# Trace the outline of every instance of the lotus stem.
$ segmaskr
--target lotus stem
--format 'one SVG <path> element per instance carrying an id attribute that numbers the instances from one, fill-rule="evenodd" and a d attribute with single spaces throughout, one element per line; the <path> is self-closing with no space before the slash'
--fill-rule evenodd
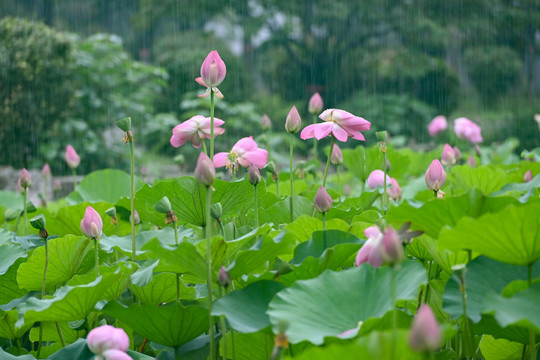
<path id="1" fill-rule="evenodd" d="M 293 174 L 293 139 L 294 141 L 293 133 L 290 133 L 290 201 L 290 215 L 291 221 L 292 223 L 294 219 L 293 202 L 294 189 Z"/>
<path id="2" fill-rule="evenodd" d="M 27 216 L 27 194 L 28 188 L 26 187 L 24 187 L 23 194 L 23 236 L 26 236 Z"/>
<path id="3" fill-rule="evenodd" d="M 99 277 L 99 262 L 98 245 L 98 238 L 94 238 L 94 246 L 95 252 L 94 250 L 95 256 L 95 264 L 96 278 Z"/>
<path id="4" fill-rule="evenodd" d="M 258 206 L 258 197 L 257 184 L 255 184 L 254 187 L 254 205 L 255 221 L 255 225 L 257 229 L 259 226 Z"/>
<path id="5" fill-rule="evenodd" d="M 135 199 L 134 184 L 134 153 L 133 138 L 132 134 L 129 138 L 130 147 L 131 165 L 131 187 L 130 191 L 131 205 L 131 214 L 134 214 L 134 210 L 135 208 L 134 203 Z M 135 236 L 136 238 L 134 216 L 130 216 L 131 221 L 132 247 L 132 261 L 135 261 L 136 255 L 136 245 Z"/>
<path id="6" fill-rule="evenodd" d="M 210 137 L 210 159 L 213 163 L 214 149 L 214 97 L 215 96 L 213 91 L 211 91 L 210 94 L 210 116 L 211 120 L 210 129 L 211 132 Z"/>
<path id="7" fill-rule="evenodd" d="M 530 360 L 535 360 L 537 359 L 536 346 L 536 335 L 534 330 L 530 328 L 529 333 L 530 346 L 530 351 L 529 356 Z M 528 287 L 530 288 L 532 284 L 533 278 L 533 267 L 534 263 L 532 263 L 528 265 Z"/>
<path id="8" fill-rule="evenodd" d="M 177 273 L 176 276 L 176 287 L 177 301 L 180 302 L 180 274 Z M 179 244 L 178 234 L 177 227 L 177 222 L 175 221 L 173 221 L 173 226 L 175 237 L 175 242 L 178 247 Z"/>
<path id="9" fill-rule="evenodd" d="M 208 300 L 209 322 L 210 350 L 210 360 L 215 360 L 215 349 L 214 328 L 214 324 L 213 319 L 211 314 L 212 312 L 213 301 L 212 296 L 212 272 L 211 249 L 211 231 L 212 223 L 211 213 L 210 209 L 212 200 L 212 194 L 210 186 L 206 186 L 207 197 L 206 202 L 206 251 L 207 273 L 207 282 Z M 213 128 L 213 119 L 212 121 L 212 130 Z"/>
<path id="10" fill-rule="evenodd" d="M 73 186 L 74 192 L 77 186 L 77 179 L 76 168 L 73 167 L 72 170 L 73 182 Z"/>
<path id="11" fill-rule="evenodd" d="M 325 187 L 330 163 L 333 150 L 333 148 L 335 141 L 333 134 L 332 133 L 331 138 L 330 148 L 327 161 L 323 178 L 323 182 L 322 186 Z"/>
<path id="12" fill-rule="evenodd" d="M 64 338 L 63 333 L 61 329 L 60 324 L 57 320 L 55 323 L 60 340 L 62 344 L 62 347 L 66 347 L 66 342 Z"/>
<path id="13" fill-rule="evenodd" d="M 384 187 L 382 197 L 382 205 L 383 215 L 386 215 L 386 209 L 387 185 L 387 178 L 386 149 L 384 149 L 383 152 L 383 162 L 384 182 Z"/>
<path id="14" fill-rule="evenodd" d="M 338 164 L 336 167 L 337 176 L 338 188 L 338 202 L 341 203 L 341 198 L 342 190 L 340 176 L 340 172 L 341 166 Z"/>

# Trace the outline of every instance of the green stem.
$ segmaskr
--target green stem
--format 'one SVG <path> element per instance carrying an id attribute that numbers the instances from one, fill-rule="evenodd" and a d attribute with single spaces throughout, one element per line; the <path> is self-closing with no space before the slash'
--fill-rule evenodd
<path id="1" fill-rule="evenodd" d="M 330 148 L 327 161 L 323 178 L 323 182 L 322 186 L 325 187 L 330 163 L 333 150 L 333 146 L 335 141 L 333 134 L 332 133 L 331 138 Z"/>
<path id="2" fill-rule="evenodd" d="M 23 236 L 26 236 L 27 218 L 27 194 L 28 188 L 26 187 L 24 187 L 23 196 L 24 205 L 23 210 L 23 217 L 24 215 L 23 222 Z"/>
<path id="3" fill-rule="evenodd" d="M 220 227 L 220 231 L 221 230 L 224 241 L 226 241 L 225 229 L 222 221 L 220 220 L 218 220 L 218 223 Z"/>
<path id="4" fill-rule="evenodd" d="M 176 288 L 177 300 L 179 303 L 180 299 L 180 274 L 177 273 L 176 276 Z M 177 222 L 173 221 L 173 226 L 175 237 L 175 242 L 178 247 L 179 244 L 178 234 L 177 227 Z"/>
<path id="5" fill-rule="evenodd" d="M 322 219 L 323 227 L 323 231 L 326 231 L 326 217 L 325 213 L 322 213 Z M 325 243 L 325 247 L 326 249 L 326 245 Z M 326 241 L 326 236 L 325 239 Z"/>
<path id="6" fill-rule="evenodd" d="M 529 337 L 530 345 L 529 356 L 530 360 L 535 360 L 537 359 L 536 346 L 536 335 L 534 330 L 530 328 L 529 333 Z M 533 278 L 533 267 L 534 263 L 532 263 L 528 265 L 528 287 L 530 288 L 532 284 Z"/>
<path id="7" fill-rule="evenodd" d="M 130 145 L 131 165 L 131 187 L 130 191 L 131 203 L 131 224 L 132 246 L 132 261 L 135 261 L 136 255 L 135 229 L 134 214 L 134 203 L 135 199 L 134 184 L 134 155 L 133 138 L 131 135 L 129 141 Z"/>
<path id="8" fill-rule="evenodd" d="M 259 226 L 258 207 L 258 197 L 257 184 L 255 184 L 254 187 L 254 203 L 255 221 L 255 225 L 257 229 Z"/>
<path id="9" fill-rule="evenodd" d="M 77 186 L 77 181 L 76 168 L 72 168 L 73 183 L 74 189 L 75 190 Z"/>
<path id="10" fill-rule="evenodd" d="M 211 130 L 210 139 L 210 159 L 213 163 L 214 149 L 214 93 L 212 90 L 210 93 L 210 110 L 211 123 L 210 125 L 211 127 L 210 132 Z"/>
<path id="11" fill-rule="evenodd" d="M 46 289 L 46 278 L 49 259 L 47 238 L 44 239 L 45 243 L 45 261 L 42 286 L 41 299 L 44 299 L 44 297 Z M 37 356 L 39 359 L 42 344 L 43 328 L 43 322 L 40 322 L 39 337 L 38 347 L 37 352 Z"/>
<path id="12" fill-rule="evenodd" d="M 95 252 L 94 250 L 95 256 L 95 264 L 96 278 L 99 277 L 99 262 L 98 245 L 98 238 L 94 238 L 94 246 Z"/>
<path id="13" fill-rule="evenodd" d="M 221 338 L 223 342 L 223 360 L 227 360 L 227 343 L 226 339 L 227 329 L 224 315 L 220 316 Z M 219 291 L 220 293 L 220 297 L 223 297 L 223 289 L 220 285 Z"/>
<path id="14" fill-rule="evenodd" d="M 425 292 L 424 303 L 426 303 L 427 304 L 429 300 L 429 285 L 431 270 L 432 265 L 432 261 L 428 261 L 428 267 L 427 271 L 428 281 L 426 285 Z"/>
<path id="15" fill-rule="evenodd" d="M 290 215 L 291 221 L 292 223 L 294 219 L 293 204 L 294 187 L 293 176 L 293 139 L 294 141 L 293 133 L 290 133 L 290 202 Z"/>
<path id="16" fill-rule="evenodd" d="M 336 168 L 337 173 L 338 191 L 338 202 L 341 203 L 341 196 L 342 190 L 340 178 L 340 170 L 341 166 L 339 165 L 337 165 Z"/>
<path id="17" fill-rule="evenodd" d="M 214 324 L 213 319 L 211 314 L 212 310 L 213 303 L 212 296 L 212 272 L 211 249 L 211 230 L 212 224 L 210 208 L 212 201 L 212 194 L 210 186 L 207 186 L 206 189 L 207 194 L 206 205 L 206 251 L 207 273 L 207 282 L 208 300 L 209 322 L 210 350 L 210 360 L 215 360 L 215 351 L 214 328 Z"/>
<path id="18" fill-rule="evenodd" d="M 465 276 L 462 277 L 460 289 L 462 294 L 463 316 L 462 324 L 464 348 L 464 354 L 466 358 L 470 358 L 473 353 L 474 342 L 472 336 L 471 330 L 469 324 L 467 313 L 467 300 L 466 283 Z"/>
<path id="19" fill-rule="evenodd" d="M 313 146 L 313 151 L 314 159 L 317 160 L 318 160 L 318 148 L 317 150 L 318 144 L 318 140 L 316 139 L 314 139 Z M 318 119 L 316 115 L 314 115 L 313 118 L 313 124 L 316 124 Z"/>
<path id="20" fill-rule="evenodd" d="M 392 354 L 391 359 L 395 359 L 395 352 L 397 337 L 397 310 L 396 303 L 397 299 L 396 290 L 396 281 L 397 269 L 394 265 L 391 269 L 391 282 L 390 286 L 391 294 L 391 302 L 393 309 L 392 322 L 393 326 L 393 330 L 392 343 L 393 343 L 392 350 Z"/>
<path id="21" fill-rule="evenodd" d="M 55 323 L 60 340 L 62 344 L 62 347 L 66 347 L 66 342 L 64 338 L 63 333 L 61 329 L 60 324 L 57 320 Z"/>
<path id="22" fill-rule="evenodd" d="M 208 155 L 207 147 L 205 143 L 204 139 L 201 139 L 202 147 L 203 145 L 203 150 L 206 155 Z"/>
<path id="23" fill-rule="evenodd" d="M 276 179 L 276 196 L 279 200 L 280 197 L 279 186 L 279 173 Z"/>
<path id="24" fill-rule="evenodd" d="M 383 162 L 384 182 L 384 191 L 382 197 L 383 216 L 384 215 L 386 215 L 386 211 L 387 187 L 387 175 L 386 156 L 386 151 L 383 151 Z"/>

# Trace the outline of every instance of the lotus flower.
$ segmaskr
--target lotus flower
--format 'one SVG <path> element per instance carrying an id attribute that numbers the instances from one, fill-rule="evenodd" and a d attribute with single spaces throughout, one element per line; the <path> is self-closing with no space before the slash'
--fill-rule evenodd
<path id="1" fill-rule="evenodd" d="M 20 173 L 17 183 L 19 190 L 23 190 L 30 187 L 32 184 L 31 178 L 29 172 L 24 168 L 23 168 Z"/>
<path id="2" fill-rule="evenodd" d="M 472 144 L 476 144 L 482 142 L 483 140 L 481 133 L 481 128 L 476 124 L 470 120 L 466 118 L 459 118 L 454 121 L 454 129 L 457 136 L 461 139 L 465 139 L 472 143 Z"/>
<path id="3" fill-rule="evenodd" d="M 309 125 L 302 130 L 300 137 L 305 140 L 314 137 L 319 140 L 331 134 L 339 141 L 346 142 L 349 137 L 359 140 L 366 140 L 360 131 L 370 130 L 371 123 L 368 121 L 343 110 L 335 109 L 328 109 L 319 115 L 319 118 L 326 122 Z"/>
<path id="4" fill-rule="evenodd" d="M 196 78 L 195 81 L 201 85 L 207 87 L 206 93 L 198 96 L 202 97 L 206 97 L 210 95 L 210 91 L 213 91 L 220 99 L 224 97 L 217 87 L 221 84 L 224 79 L 226 75 L 226 68 L 225 64 L 220 57 L 218 52 L 215 50 L 210 52 L 204 61 L 201 67 L 201 77 Z"/>
<path id="5" fill-rule="evenodd" d="M 96 357 L 95 360 L 132 360 L 132 357 L 126 353 L 122 351 L 114 349 L 110 349 L 103 352 L 101 355 Z"/>
<path id="6" fill-rule="evenodd" d="M 314 114 L 318 113 L 322 111 L 323 105 L 323 100 L 319 93 L 317 92 L 310 98 L 308 108 L 309 113 Z"/>
<path id="7" fill-rule="evenodd" d="M 285 126 L 286 130 L 290 133 L 295 133 L 300 129 L 301 125 L 301 118 L 294 104 L 287 116 Z"/>
<path id="8" fill-rule="evenodd" d="M 412 323 L 409 338 L 409 344 L 411 348 L 419 352 L 434 351 L 439 348 L 441 340 L 441 330 L 432 310 L 427 304 L 423 304 L 418 311 Z"/>
<path id="9" fill-rule="evenodd" d="M 101 355 L 106 351 L 112 349 L 123 352 L 127 351 L 129 347 L 129 338 L 123 329 L 118 328 L 108 325 L 103 325 L 90 331 L 87 337 L 87 343 L 88 347 L 94 354 Z"/>
<path id="10" fill-rule="evenodd" d="M 323 186 L 320 186 L 318 190 L 314 199 L 314 206 L 316 210 L 323 214 L 329 211 L 332 207 L 332 200 L 330 196 L 326 190 Z"/>
<path id="11" fill-rule="evenodd" d="M 78 167 L 80 163 L 80 158 L 76 151 L 75 150 L 71 145 L 67 145 L 65 152 L 65 159 L 69 167 L 73 169 Z"/>
<path id="12" fill-rule="evenodd" d="M 80 227 L 84 235 L 90 238 L 97 238 L 101 236 L 103 227 L 103 223 L 101 218 L 99 214 L 91 206 L 87 206 L 83 219 L 81 221 Z"/>
<path id="13" fill-rule="evenodd" d="M 401 200 L 402 191 L 398 183 L 394 178 L 390 178 L 390 187 L 387 188 L 387 193 L 390 199 L 397 201 Z"/>
<path id="14" fill-rule="evenodd" d="M 358 252 L 355 261 L 355 265 L 358 266 L 366 262 L 376 268 L 380 267 L 382 264 L 382 259 L 379 252 L 378 247 L 382 237 L 382 234 L 377 226 L 370 226 L 364 230 L 364 233 L 368 239 L 362 246 Z"/>
<path id="15" fill-rule="evenodd" d="M 444 116 L 438 115 L 440 116 L 437 116 L 429 123 L 428 128 L 428 132 L 431 137 L 433 137 L 447 129 L 448 126 L 446 118 Z"/>
<path id="16" fill-rule="evenodd" d="M 437 191 L 445 184 L 447 177 L 443 167 L 438 159 L 433 160 L 425 174 L 425 181 L 428 189 L 432 190 Z"/>
<path id="17" fill-rule="evenodd" d="M 215 169 L 213 164 L 209 157 L 203 152 L 201 152 L 198 159 L 195 171 L 195 177 L 199 183 L 206 186 L 210 186 L 214 183 L 215 175 Z"/>
<path id="18" fill-rule="evenodd" d="M 452 148 L 449 144 L 445 144 L 443 148 L 442 154 L 441 157 L 441 161 L 443 165 L 450 166 L 454 165 L 456 162 L 456 156 L 454 148 Z"/>
<path id="19" fill-rule="evenodd" d="M 180 124 L 176 126 L 172 129 L 172 136 L 170 140 L 171 145 L 175 147 L 179 147 L 185 144 L 190 139 L 192 144 L 195 148 L 200 148 L 203 139 L 210 139 L 211 135 L 211 117 L 204 117 L 200 115 L 196 115 Z M 214 117 L 214 137 L 222 134 L 226 131 L 219 127 L 225 123 L 223 120 Z"/>
<path id="20" fill-rule="evenodd" d="M 51 171 L 50 167 L 48 163 L 45 163 L 41 171 L 42 176 L 45 178 L 51 176 Z"/>
<path id="21" fill-rule="evenodd" d="M 334 144 L 331 156 L 331 160 L 332 164 L 337 165 L 339 165 L 343 163 L 343 155 L 341 150 L 337 144 Z"/>
<path id="22" fill-rule="evenodd" d="M 370 174 L 367 179 L 367 184 L 369 188 L 374 189 L 381 186 L 384 186 L 384 173 L 382 170 L 376 169 L 378 170 L 373 170 Z M 391 179 L 388 175 L 386 175 L 386 180 L 388 185 L 390 183 Z"/>
<path id="23" fill-rule="evenodd" d="M 265 166 L 268 158 L 268 153 L 266 150 L 258 148 L 257 144 L 251 136 L 240 139 L 236 144 L 235 144 L 230 152 L 221 152 L 214 155 L 214 165 L 216 168 L 225 166 L 229 169 L 233 168 L 237 169 L 239 165 L 244 167 L 248 167 L 252 165 L 260 169 Z"/>

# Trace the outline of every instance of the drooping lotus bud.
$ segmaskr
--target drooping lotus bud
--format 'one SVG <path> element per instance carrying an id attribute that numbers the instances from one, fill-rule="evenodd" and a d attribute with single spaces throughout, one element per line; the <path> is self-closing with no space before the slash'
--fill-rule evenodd
<path id="1" fill-rule="evenodd" d="M 385 263 L 390 264 L 397 264 L 402 261 L 404 256 L 403 251 L 403 247 L 398 233 L 393 227 L 389 226 L 385 231 L 382 237 L 381 241 L 379 245 L 379 251 L 382 259 Z"/>
<path id="2" fill-rule="evenodd" d="M 219 273 L 218 279 L 219 283 L 222 287 L 226 288 L 232 283 L 230 275 L 224 266 L 221 266 Z"/>
<path id="3" fill-rule="evenodd" d="M 526 170 L 528 171 L 525 173 L 523 178 L 523 182 L 527 183 L 531 181 L 533 178 L 531 170 Z"/>
<path id="4" fill-rule="evenodd" d="M 155 206 L 154 209 L 160 213 L 164 213 L 165 214 L 172 210 L 172 207 L 170 201 L 167 196 L 162 197 Z"/>
<path id="5" fill-rule="evenodd" d="M 211 205 L 210 210 L 212 218 L 218 220 L 221 218 L 223 210 L 222 207 L 221 203 L 218 202 Z"/>
<path id="6" fill-rule="evenodd" d="M 130 216 L 130 221 L 134 221 L 135 226 L 136 225 L 141 223 L 141 220 L 139 215 L 137 211 L 138 210 L 134 210 L 134 216 Z"/>
<path id="7" fill-rule="evenodd" d="M 80 163 L 80 157 L 72 146 L 73 145 L 67 145 L 65 153 L 65 159 L 69 167 L 73 169 L 78 167 Z"/>
<path id="8" fill-rule="evenodd" d="M 285 126 L 286 130 L 290 133 L 297 133 L 301 126 L 301 119 L 299 114 L 295 106 L 293 106 L 287 116 Z"/>
<path id="9" fill-rule="evenodd" d="M 20 173 L 18 181 L 18 186 L 21 190 L 26 189 L 30 187 L 32 183 L 30 175 L 28 171 L 24 168 L 23 168 Z"/>
<path id="10" fill-rule="evenodd" d="M 50 167 L 48 163 L 45 163 L 41 171 L 42 176 L 43 178 L 47 178 L 51 176 L 51 171 Z"/>
<path id="11" fill-rule="evenodd" d="M 450 166 L 454 165 L 456 162 L 455 152 L 453 148 L 448 144 L 445 144 L 443 148 L 442 154 L 441 157 L 441 161 L 443 165 Z"/>
<path id="12" fill-rule="evenodd" d="M 43 214 L 40 214 L 30 219 L 30 223 L 35 229 L 40 230 L 44 228 L 45 228 L 46 222 L 46 220 Z"/>
<path id="13" fill-rule="evenodd" d="M 87 206 L 83 219 L 81 221 L 80 227 L 84 235 L 90 238 L 97 238 L 101 236 L 103 227 L 102 219 L 95 209 L 94 210 L 91 206 Z"/>
<path id="14" fill-rule="evenodd" d="M 221 59 L 217 50 L 213 50 L 208 54 L 206 58 L 202 64 L 200 72 L 202 80 L 206 86 L 211 87 L 216 87 L 220 85 L 224 79 L 226 75 L 226 66 L 222 59 Z"/>
<path id="15" fill-rule="evenodd" d="M 387 193 L 390 199 L 397 201 L 401 200 L 402 191 L 397 181 L 393 178 L 391 178 L 390 181 L 390 187 L 387 188 Z"/>
<path id="16" fill-rule="evenodd" d="M 313 94 L 309 101 L 308 109 L 309 113 L 314 114 L 320 113 L 321 112 L 324 105 L 323 104 L 323 100 L 319 93 L 317 92 Z"/>
<path id="17" fill-rule="evenodd" d="M 412 323 L 409 338 L 409 344 L 412 349 L 421 352 L 435 351 L 439 349 L 441 340 L 441 330 L 437 321 L 431 309 L 428 304 L 423 304 L 418 311 Z"/>
<path id="18" fill-rule="evenodd" d="M 114 327 L 109 325 L 103 325 L 90 331 L 86 339 L 88 347 L 94 354 L 99 355 L 103 354 L 106 350 L 116 350 L 124 352 L 128 350 L 129 346 L 129 338 L 123 329 Z"/>
<path id="19" fill-rule="evenodd" d="M 472 155 L 471 154 L 467 160 L 468 165 L 474 168 L 476 167 L 476 161 L 474 156 Z"/>
<path id="20" fill-rule="evenodd" d="M 261 176 L 259 170 L 253 165 L 249 167 L 248 174 L 249 182 L 254 186 L 261 182 Z"/>
<path id="21" fill-rule="evenodd" d="M 329 211 L 332 207 L 332 200 L 330 196 L 323 186 L 320 186 L 318 190 L 314 199 L 314 206 L 316 210 L 323 214 Z"/>
<path id="22" fill-rule="evenodd" d="M 440 189 L 445 183 L 447 178 L 443 167 L 438 159 L 434 159 L 430 165 L 425 174 L 425 181 L 428 189 L 436 191 Z"/>
<path id="23" fill-rule="evenodd" d="M 339 165 L 343 163 L 343 155 L 341 149 L 335 144 L 334 143 L 331 158 L 331 160 L 332 164 L 337 165 Z"/>
<path id="24" fill-rule="evenodd" d="M 203 152 L 201 152 L 198 159 L 195 171 L 195 177 L 199 183 L 206 186 L 210 186 L 214 183 L 215 175 L 215 169 L 213 164 L 209 157 Z"/>
<path id="25" fill-rule="evenodd" d="M 264 114 L 261 120 L 261 126 L 263 130 L 271 130 L 272 126 L 272 124 L 271 120 L 267 114 Z"/>

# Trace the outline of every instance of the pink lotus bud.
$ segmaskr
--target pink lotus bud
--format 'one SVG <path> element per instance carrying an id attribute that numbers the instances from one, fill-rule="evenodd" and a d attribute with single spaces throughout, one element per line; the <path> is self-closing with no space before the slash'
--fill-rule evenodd
<path id="1" fill-rule="evenodd" d="M 467 161 L 468 165 L 474 168 L 477 164 L 476 163 L 475 157 L 472 155 L 470 155 Z"/>
<path id="2" fill-rule="evenodd" d="M 349 184 L 345 184 L 343 191 L 344 189 L 344 195 L 346 196 L 350 196 L 351 192 L 351 188 Z"/>
<path id="3" fill-rule="evenodd" d="M 295 133 L 300 129 L 301 125 L 301 119 L 299 114 L 295 106 L 293 106 L 287 116 L 286 121 L 285 127 L 288 132 L 291 133 Z"/>
<path id="4" fill-rule="evenodd" d="M 526 170 L 528 171 L 524 174 L 523 181 L 523 182 L 527 183 L 531 181 L 533 178 L 533 176 L 531 170 Z"/>
<path id="5" fill-rule="evenodd" d="M 322 98 L 318 92 L 316 92 L 310 99 L 309 103 L 308 108 L 309 113 L 314 114 L 320 113 L 322 110 L 323 106 L 323 102 Z"/>
<path id="6" fill-rule="evenodd" d="M 445 117 L 441 115 L 437 116 L 429 123 L 428 128 L 428 132 L 431 137 L 433 137 L 447 129 L 447 121 Z"/>
<path id="7" fill-rule="evenodd" d="M 412 323 L 409 338 L 409 344 L 412 349 L 421 352 L 434 351 L 439 349 L 441 340 L 441 330 L 437 321 L 429 305 L 423 304 L 418 311 Z"/>
<path id="8" fill-rule="evenodd" d="M 314 205 L 316 210 L 323 214 L 329 211 L 332 207 L 332 203 L 333 203 L 331 198 L 323 186 L 320 186 L 318 190 L 314 199 Z"/>
<path id="9" fill-rule="evenodd" d="M 57 179 L 54 180 L 53 185 L 53 189 L 56 190 L 60 190 L 62 186 L 61 184 L 61 180 L 57 178 Z"/>
<path id="10" fill-rule="evenodd" d="M 76 151 L 75 150 L 71 145 L 67 145 L 65 153 L 65 159 L 69 167 L 73 169 L 78 167 L 80 163 L 80 158 Z"/>
<path id="11" fill-rule="evenodd" d="M 140 217 L 137 211 L 138 210 L 134 210 L 134 224 L 136 225 L 141 223 Z M 133 220 L 131 216 L 130 219 L 131 222 Z"/>
<path id="12" fill-rule="evenodd" d="M 231 283 L 231 279 L 230 275 L 223 265 L 220 269 L 218 278 L 219 284 L 223 287 L 227 288 Z"/>
<path id="13" fill-rule="evenodd" d="M 41 173 L 44 178 L 51 176 L 51 171 L 50 167 L 48 163 L 45 163 L 42 169 Z"/>
<path id="14" fill-rule="evenodd" d="M 331 158 L 331 160 L 332 164 L 337 165 L 343 163 L 343 155 L 341 149 L 335 144 L 334 143 Z"/>
<path id="15" fill-rule="evenodd" d="M 132 357 L 130 356 L 126 353 L 122 351 L 114 349 L 104 351 L 101 355 L 102 360 L 132 360 Z M 96 357 L 96 359 L 98 358 L 100 357 Z"/>
<path id="16" fill-rule="evenodd" d="M 201 77 L 206 86 L 211 87 L 216 87 L 220 85 L 224 79 L 226 75 L 226 68 L 225 64 L 220 57 L 216 49 L 210 52 L 204 61 L 201 67 Z"/>
<path id="17" fill-rule="evenodd" d="M 249 181 L 252 185 L 256 185 L 260 183 L 261 181 L 261 176 L 259 171 L 258 168 L 252 165 L 249 167 L 248 174 Z"/>
<path id="18" fill-rule="evenodd" d="M 394 228 L 390 226 L 385 231 L 379 245 L 379 250 L 381 257 L 385 263 L 392 264 L 400 263 L 404 256 L 402 243 L 398 233 Z"/>
<path id="19" fill-rule="evenodd" d="M 214 166 L 212 162 L 207 155 L 203 152 L 201 152 L 199 157 L 197 163 L 195 171 L 195 177 L 199 183 L 203 185 L 210 186 L 214 183 L 215 175 L 215 170 Z"/>
<path id="20" fill-rule="evenodd" d="M 483 140 L 481 133 L 481 128 L 477 124 L 466 118 L 459 118 L 454 121 L 454 129 L 456 134 L 458 138 L 467 140 L 473 144 L 481 143 Z"/>
<path id="21" fill-rule="evenodd" d="M 442 154 L 441 157 L 441 161 L 443 165 L 450 166 L 454 165 L 456 162 L 455 152 L 453 148 L 448 144 L 445 144 L 443 148 Z"/>
<path id="22" fill-rule="evenodd" d="M 263 130 L 271 130 L 272 126 L 272 124 L 271 120 L 267 114 L 264 114 L 261 120 L 261 126 Z"/>
<path id="23" fill-rule="evenodd" d="M 380 267 L 382 264 L 382 259 L 378 247 L 382 237 L 382 234 L 377 226 L 371 226 L 365 229 L 364 233 L 368 239 L 362 246 L 358 252 L 355 261 L 355 265 L 359 266 L 364 263 L 368 263 L 372 266 L 376 268 Z"/>
<path id="24" fill-rule="evenodd" d="M 376 170 L 372 171 L 368 177 L 367 182 L 368 187 L 372 189 L 374 189 L 381 186 L 384 186 L 384 172 L 381 170 Z M 389 184 L 391 179 L 387 174 L 386 177 L 387 184 Z"/>
<path id="25" fill-rule="evenodd" d="M 401 200 L 402 191 L 397 181 L 393 178 L 391 178 L 390 181 L 390 187 L 387 188 L 387 193 L 390 198 L 391 199 L 397 201 Z"/>
<path id="26" fill-rule="evenodd" d="M 100 355 L 104 353 L 105 351 L 113 349 L 123 352 L 127 351 L 129 347 L 129 338 L 123 329 L 114 327 L 109 325 L 103 325 L 90 331 L 87 337 L 87 344 L 89 349 L 95 354 Z"/>
<path id="27" fill-rule="evenodd" d="M 455 156 L 455 157 L 456 162 L 458 160 L 462 157 L 462 155 L 458 147 L 454 146 L 453 148 Z"/>
<path id="28" fill-rule="evenodd" d="M 22 190 L 25 189 L 29 188 L 32 184 L 31 178 L 29 172 L 24 168 L 23 168 L 20 173 L 18 180 L 18 188 Z"/>
<path id="29" fill-rule="evenodd" d="M 425 174 L 425 181 L 428 189 L 437 191 L 445 184 L 447 177 L 442 165 L 438 159 L 434 159 L 430 165 Z"/>
<path id="30" fill-rule="evenodd" d="M 80 227 L 84 235 L 90 238 L 97 238 L 101 236 L 103 227 L 103 223 L 101 218 L 97 211 L 90 206 L 87 206 L 83 219 L 81 220 Z"/>

